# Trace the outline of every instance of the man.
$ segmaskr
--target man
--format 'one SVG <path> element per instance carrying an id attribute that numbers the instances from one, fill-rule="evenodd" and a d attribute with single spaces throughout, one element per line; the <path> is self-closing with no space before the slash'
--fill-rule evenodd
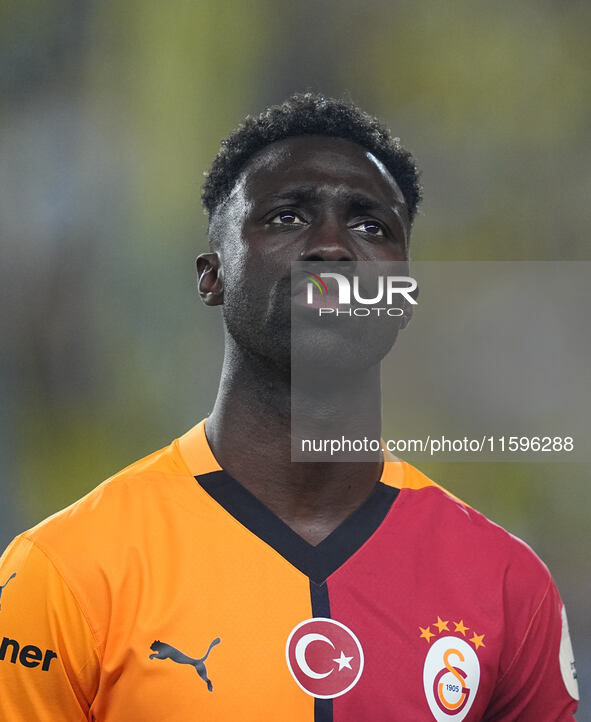
<path id="1" fill-rule="evenodd" d="M 224 142 L 205 184 L 203 200 L 210 217 L 210 251 L 197 259 L 200 293 L 206 305 L 224 305 L 225 355 L 219 392 L 211 416 L 164 449 L 126 468 L 80 501 L 17 538 L 1 558 L 0 581 L 13 577 L 3 596 L 0 617 L 0 718 L 13 721 L 243 720 L 349 722 L 393 720 L 573 720 L 577 694 L 564 607 L 547 569 L 528 547 L 443 490 L 405 462 L 384 461 L 380 454 L 368 462 L 292 462 L 292 405 L 290 316 L 300 288 L 290 293 L 292 263 L 406 262 L 411 226 L 421 194 L 414 161 L 376 120 L 345 103 L 308 94 L 295 96 L 247 121 Z M 366 349 L 334 326 L 324 335 L 304 322 L 299 328 L 298 359 L 323 369 L 324 352 L 339 362 L 357 413 L 379 434 L 379 361 L 410 317 L 410 304 L 402 304 L 403 315 L 379 350 Z M 342 394 L 316 410 L 301 390 L 296 402 L 334 429 L 348 409 Z"/>

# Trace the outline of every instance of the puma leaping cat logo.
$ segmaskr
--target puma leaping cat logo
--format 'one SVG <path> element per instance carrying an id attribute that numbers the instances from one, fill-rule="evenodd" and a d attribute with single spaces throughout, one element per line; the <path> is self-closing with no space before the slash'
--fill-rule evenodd
<path id="1" fill-rule="evenodd" d="M 0 600 L 4 589 L 13 578 L 16 577 L 16 572 L 14 572 L 3 585 L 0 585 Z M 0 611 L 1 609 L 1 602 L 0 604 Z"/>
<path id="2" fill-rule="evenodd" d="M 192 658 L 170 645 L 157 640 L 151 645 L 150 649 L 154 650 L 154 654 L 149 655 L 149 659 L 170 659 L 179 664 L 188 664 L 193 666 L 202 680 L 206 683 L 209 691 L 213 692 L 213 686 L 207 675 L 207 671 L 204 662 L 208 657 L 213 647 L 221 642 L 221 638 L 217 637 L 211 642 L 205 655 L 201 658 Z"/>

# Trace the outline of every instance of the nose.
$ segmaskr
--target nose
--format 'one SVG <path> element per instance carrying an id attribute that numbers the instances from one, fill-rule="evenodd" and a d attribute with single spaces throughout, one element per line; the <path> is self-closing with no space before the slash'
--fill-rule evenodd
<path id="1" fill-rule="evenodd" d="M 302 260 L 307 261 L 352 261 L 356 259 L 348 237 L 347 229 L 340 226 L 336 221 L 327 220 L 317 227 L 312 226 L 306 236 L 303 248 L 300 255 Z"/>

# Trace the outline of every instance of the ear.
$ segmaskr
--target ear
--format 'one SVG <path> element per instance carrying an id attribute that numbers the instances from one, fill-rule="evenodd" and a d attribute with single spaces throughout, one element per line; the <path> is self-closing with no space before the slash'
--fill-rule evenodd
<path id="1" fill-rule="evenodd" d="M 412 317 L 413 313 L 413 306 L 405 301 L 403 308 L 403 313 L 400 319 L 400 323 L 399 328 L 401 330 L 405 329 L 409 323 Z"/>
<path id="2" fill-rule="evenodd" d="M 223 275 L 221 265 L 221 260 L 217 252 L 200 254 L 196 260 L 198 280 L 198 290 L 202 300 L 207 306 L 215 306 L 223 304 Z"/>
<path id="3" fill-rule="evenodd" d="M 405 299 L 403 303 L 403 314 L 401 318 L 400 329 L 401 330 L 407 327 L 413 315 L 414 305 L 410 303 Z M 416 301 L 419 295 L 419 286 L 413 291 L 410 294 L 414 299 Z"/>

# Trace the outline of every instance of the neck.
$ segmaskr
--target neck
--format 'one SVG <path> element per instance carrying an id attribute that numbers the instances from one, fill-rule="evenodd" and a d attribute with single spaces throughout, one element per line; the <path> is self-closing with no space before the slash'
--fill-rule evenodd
<path id="1" fill-rule="evenodd" d="M 309 384 L 292 383 L 290 372 L 245 351 L 227 334 L 221 380 L 214 408 L 206 423 L 206 433 L 214 454 L 222 467 L 307 541 L 314 544 L 322 540 L 366 499 L 379 479 L 382 463 L 380 454 L 369 461 L 292 461 L 292 444 L 299 443 L 301 438 L 332 439 L 380 438 L 381 418 L 379 365 L 329 383 L 310 388 Z"/>

